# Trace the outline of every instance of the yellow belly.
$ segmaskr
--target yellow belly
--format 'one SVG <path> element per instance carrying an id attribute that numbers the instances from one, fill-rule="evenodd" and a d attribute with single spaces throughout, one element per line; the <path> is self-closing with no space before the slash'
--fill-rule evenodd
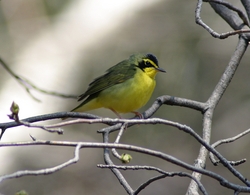
<path id="1" fill-rule="evenodd" d="M 147 103 L 150 98 L 155 87 L 155 80 L 153 76 L 153 79 L 147 75 L 142 71 L 138 69 L 135 77 L 128 80 L 123 83 L 115 85 L 109 88 L 102 91 L 98 96 L 85 104 L 80 106 L 73 110 L 77 112 L 83 112 L 100 108 L 104 107 L 105 108 L 111 109 L 119 113 L 126 113 L 135 111 L 143 106 Z"/>
<path id="2" fill-rule="evenodd" d="M 150 98 L 155 87 L 155 80 L 146 75 L 145 73 L 140 70 L 138 70 L 138 71 L 134 78 L 128 80 L 123 83 L 115 85 L 109 88 L 102 91 L 96 99 L 96 105 L 100 105 L 102 107 L 112 109 L 119 113 L 126 113 L 130 112 L 135 111 L 143 106 L 147 103 Z"/>

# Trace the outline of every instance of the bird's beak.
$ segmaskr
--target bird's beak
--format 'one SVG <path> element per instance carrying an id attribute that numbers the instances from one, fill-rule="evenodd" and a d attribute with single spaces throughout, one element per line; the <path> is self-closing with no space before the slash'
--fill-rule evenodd
<path id="1" fill-rule="evenodd" d="M 162 72 L 166 73 L 167 72 L 163 69 L 158 67 L 159 68 L 154 68 L 160 72 Z"/>

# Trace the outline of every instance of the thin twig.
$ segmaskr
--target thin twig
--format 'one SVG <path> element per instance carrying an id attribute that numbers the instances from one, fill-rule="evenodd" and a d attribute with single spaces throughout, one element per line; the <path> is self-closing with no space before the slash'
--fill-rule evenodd
<path id="1" fill-rule="evenodd" d="M 234 25 L 230 25 L 235 28 L 233 29 L 236 31 L 231 31 L 224 33 L 219 34 L 219 33 L 216 32 L 206 24 L 205 24 L 201 18 L 201 11 L 203 0 L 198 0 L 198 1 L 195 12 L 195 20 L 197 24 L 201 26 L 209 32 L 213 37 L 217 38 L 224 39 L 230 36 L 240 34 L 249 33 L 250 31 L 249 29 L 240 29 L 243 27 L 242 25 L 238 25 L 237 27 Z M 231 4 L 225 2 L 221 2 L 220 0 L 220 4 L 227 5 L 228 7 L 232 6 L 233 7 Z M 244 21 L 247 25 L 248 24 L 248 20 L 245 18 L 247 17 L 243 14 L 240 16 L 247 21 Z M 217 4 L 218 1 L 211 1 L 211 6 L 213 2 L 215 3 L 216 2 Z M 234 7 L 234 9 L 239 11 L 240 10 Z M 243 13 L 244 12 L 236 12 L 239 14 Z M 210 2 L 209 0 L 207 1 Z"/>
<path id="2" fill-rule="evenodd" d="M 157 176 L 148 180 L 148 181 L 144 183 L 136 190 L 134 194 L 138 194 L 143 189 L 147 186 L 154 181 L 156 181 L 162 178 L 169 177 L 179 176 L 180 177 L 188 177 L 194 180 L 196 180 L 195 181 L 199 187 L 202 193 L 206 195 L 208 194 L 205 189 L 201 182 L 196 179 L 189 174 L 184 172 L 167 172 L 163 170 L 156 167 L 150 166 L 134 166 L 116 165 L 104 165 L 100 164 L 96 166 L 100 168 L 115 168 L 125 170 L 145 170 L 156 171 L 162 175 Z"/>
<path id="3" fill-rule="evenodd" d="M 81 148 L 81 144 L 77 144 L 74 146 L 76 146 L 74 154 L 74 158 L 71 159 L 66 162 L 51 168 L 47 168 L 39 170 L 24 170 L 15 172 L 11 174 L 5 175 L 0 177 L 0 183 L 5 180 L 8 179 L 17 178 L 25 176 L 33 175 L 34 176 L 42 175 L 46 175 L 54 173 L 68 166 L 77 162 L 78 162 L 79 158 L 79 152 Z"/>
<path id="4" fill-rule="evenodd" d="M 53 133 L 63 134 L 63 129 L 61 128 L 49 128 L 44 125 L 36 125 L 20 120 L 19 121 L 15 121 L 22 125 L 28 127 L 37 128 L 42 129 L 48 132 Z"/>
<path id="5" fill-rule="evenodd" d="M 122 135 L 123 135 L 124 131 L 127 127 L 127 123 L 124 123 L 121 127 L 114 143 L 119 143 Z M 111 149 L 113 156 L 114 156 L 118 159 L 120 159 L 123 157 L 115 150 L 117 149 L 113 148 Z"/>
<path id="6" fill-rule="evenodd" d="M 188 99 L 172 96 L 165 95 L 163 96 L 158 97 L 152 106 L 153 108 L 154 104 L 156 107 L 158 103 L 158 106 L 161 106 L 163 104 L 164 104 L 172 106 L 177 106 L 184 107 L 192 109 L 199 111 L 203 113 L 206 111 L 207 107 L 207 105 L 205 103 Z"/>
<path id="7" fill-rule="evenodd" d="M 145 182 L 143 183 L 135 190 L 134 195 L 137 195 L 138 194 L 144 189 L 152 183 L 159 180 L 167 177 L 167 176 L 163 174 L 161 175 L 160 175 L 153 177 L 149 179 Z"/>
<path id="8" fill-rule="evenodd" d="M 246 135 L 249 133 L 250 133 L 250 129 L 248 129 L 243 132 L 233 137 L 225 139 L 219 140 L 213 144 L 211 146 L 215 148 L 220 145 L 227 143 L 229 143 L 233 142 Z M 213 154 L 211 153 L 209 153 L 209 157 L 212 163 L 216 166 L 221 162 L 217 160 L 216 160 Z M 234 161 L 230 161 L 230 163 L 234 166 L 236 166 L 241 164 L 247 161 L 245 160 L 247 159 L 240 159 L 242 160 Z"/>
<path id="9" fill-rule="evenodd" d="M 133 195 L 133 191 L 134 192 L 132 188 L 126 180 L 119 170 L 115 168 L 111 168 L 111 170 L 128 194 Z M 108 165 L 114 165 L 114 164 L 110 157 L 110 152 L 108 151 L 110 151 L 108 147 L 105 147 L 104 150 L 104 162 Z M 106 144 L 108 144 L 109 140 L 109 132 L 104 132 L 103 135 L 103 142 Z"/>
<path id="10" fill-rule="evenodd" d="M 51 95 L 64 98 L 71 98 L 76 99 L 79 97 L 75 95 L 70 95 L 57 92 L 46 90 L 41 88 L 37 86 L 27 79 L 21 76 L 16 74 L 13 70 L 10 69 L 6 62 L 1 58 L 0 59 L 0 63 L 10 75 L 18 81 L 25 89 L 31 97 L 35 100 L 40 102 L 40 100 L 33 95 L 30 91 L 30 89 L 32 89 L 48 95 Z"/>

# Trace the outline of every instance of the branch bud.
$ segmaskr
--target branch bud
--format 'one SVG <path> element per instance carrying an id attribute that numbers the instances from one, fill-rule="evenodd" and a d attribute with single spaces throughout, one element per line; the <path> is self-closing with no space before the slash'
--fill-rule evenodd
<path id="1" fill-rule="evenodd" d="M 124 153 L 121 155 L 121 159 L 119 159 L 123 162 L 122 163 L 126 164 L 130 162 L 132 160 L 132 156 L 129 154 Z"/>
<path id="2" fill-rule="evenodd" d="M 13 102 L 10 108 L 11 113 L 12 114 L 8 115 L 10 119 L 12 119 L 16 121 L 19 121 L 18 112 L 19 114 L 19 108 L 18 104 L 16 104 L 13 100 Z"/>
<path id="3" fill-rule="evenodd" d="M 18 104 L 17 104 L 13 101 L 12 105 L 11 106 L 10 111 L 13 113 L 11 114 L 18 115 L 19 111 L 19 107 Z"/>

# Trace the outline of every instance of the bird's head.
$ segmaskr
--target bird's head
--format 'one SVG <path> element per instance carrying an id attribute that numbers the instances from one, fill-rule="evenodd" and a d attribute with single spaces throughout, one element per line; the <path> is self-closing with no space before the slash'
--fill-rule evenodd
<path id="1" fill-rule="evenodd" d="M 136 66 L 148 75 L 149 77 L 154 78 L 158 72 L 166 72 L 165 70 L 159 67 L 157 58 L 152 54 L 135 54 L 131 56 L 130 59 L 134 61 Z"/>

